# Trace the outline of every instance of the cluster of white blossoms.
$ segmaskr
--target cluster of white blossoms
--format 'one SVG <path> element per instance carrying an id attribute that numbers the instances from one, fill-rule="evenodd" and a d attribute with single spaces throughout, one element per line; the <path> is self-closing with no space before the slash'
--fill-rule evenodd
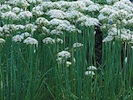
<path id="1" fill-rule="evenodd" d="M 8 3 L 16 6 L 23 7 L 28 7 L 30 4 L 26 1 L 28 0 L 9 0 Z"/>
<path id="2" fill-rule="evenodd" d="M 23 9 L 18 7 L 14 7 L 13 9 L 12 7 L 12 12 L 17 13 L 15 14 L 20 14 L 18 13 L 23 11 Z"/>
<path id="3" fill-rule="evenodd" d="M 87 68 L 87 72 L 86 70 L 85 75 L 87 75 L 94 76 L 95 74 L 94 70 L 95 71 L 98 69 L 94 66 L 90 66 L 88 67 Z"/>
<path id="4" fill-rule="evenodd" d="M 37 6 L 32 9 L 32 14 L 36 16 L 40 16 L 44 14 L 43 9 L 42 11 L 41 6 Z"/>
<path id="5" fill-rule="evenodd" d="M 79 17 L 77 21 L 77 24 L 78 22 L 80 26 L 84 26 L 88 27 L 93 26 L 98 26 L 99 22 L 100 23 L 98 19 L 94 18 L 90 18 L 87 16 L 81 16 L 83 17 Z"/>
<path id="6" fill-rule="evenodd" d="M 12 37 L 12 41 L 17 42 L 22 42 L 25 38 L 30 37 L 31 37 L 31 34 L 27 32 L 25 32 L 19 35 L 20 34 L 18 34 Z"/>
<path id="7" fill-rule="evenodd" d="M 132 34 L 133 26 L 133 4 L 128 0 L 108 0 L 106 1 L 110 4 L 108 5 L 101 5 L 90 0 L 81 0 L 69 2 L 67 1 L 55 1 L 57 2 L 38 0 L 10 0 L 5 4 L 1 5 L 0 8 L 0 18 L 2 19 L 1 23 L 5 23 L 0 26 L 0 36 L 4 39 L 7 35 L 11 37 L 14 42 L 21 42 L 27 44 L 38 44 L 38 41 L 34 38 L 33 37 L 37 35 L 41 37 L 41 41 L 45 44 L 54 44 L 58 43 L 62 44 L 66 41 L 65 40 L 63 36 L 66 36 L 63 34 L 72 34 L 83 33 L 84 26 L 85 27 L 87 27 L 96 26 L 102 23 L 102 26 L 106 33 L 107 33 L 105 39 L 104 37 L 103 42 L 107 42 L 115 40 L 118 40 L 130 43 L 133 43 L 133 38 Z M 73 48 L 78 48 L 83 46 L 83 44 L 77 42 L 73 44 Z M 63 52 L 62 55 L 69 54 Z M 59 57 L 60 60 L 64 57 Z M 98 16 L 97 18 L 97 14 L 99 14 Z"/>
<path id="8" fill-rule="evenodd" d="M 23 11 L 19 13 L 18 16 L 19 18 L 23 20 L 32 18 L 33 16 L 31 12 L 29 11 Z"/>
<path id="9" fill-rule="evenodd" d="M 101 29 L 102 29 L 107 32 L 107 38 L 106 36 L 103 40 L 103 42 L 107 42 L 115 40 L 118 40 L 123 42 L 132 43 L 133 37 L 132 38 L 133 19 L 132 21 L 133 17 L 133 3 L 132 3 L 128 0 L 121 0 L 119 1 L 111 0 L 107 2 L 113 5 L 104 5 L 102 9 L 101 8 L 100 13 L 98 17 L 98 18 L 103 25 Z"/>
<path id="10" fill-rule="evenodd" d="M 78 48 L 84 46 L 82 45 L 84 44 L 80 43 L 77 42 L 73 44 L 73 48 Z"/>
<path id="11" fill-rule="evenodd" d="M 59 1 L 53 2 L 49 1 L 37 0 L 10 0 L 5 4 L 0 6 L 0 16 L 4 23 L 5 22 L 10 25 L 5 25 L 1 26 L 2 28 L 2 30 L 1 35 L 9 33 L 7 34 L 9 35 L 15 32 L 20 33 L 19 31 L 26 32 L 31 32 L 32 36 L 34 33 L 43 35 L 47 36 L 54 35 L 60 35 L 68 33 L 81 33 L 83 32 L 79 29 L 82 25 L 83 28 L 84 26 L 88 27 L 96 25 L 100 24 L 99 23 L 98 19 L 88 15 L 86 12 L 93 12 L 98 11 L 102 8 L 101 7 L 99 4 L 95 3 L 90 0 L 82 0 L 70 2 L 66 1 Z M 21 22 L 21 26 L 20 24 Z"/>
<path id="12" fill-rule="evenodd" d="M 47 12 L 46 11 L 46 15 L 49 15 L 51 17 L 49 18 L 53 18 L 64 19 L 65 17 L 65 12 L 61 11 L 62 10 L 53 9 L 51 10 Z"/>
<path id="13" fill-rule="evenodd" d="M 18 15 L 17 17 L 16 13 L 10 11 L 8 12 L 2 13 L 1 18 L 4 19 L 11 21 L 14 20 L 18 20 Z"/>
<path id="14" fill-rule="evenodd" d="M 32 32 L 36 31 L 37 27 L 36 25 L 32 24 L 26 24 L 25 27 L 25 31 L 29 31 Z"/>
<path id="15" fill-rule="evenodd" d="M 71 56 L 70 52 L 69 52 L 65 50 L 60 52 L 57 54 L 57 59 L 55 60 L 59 63 L 57 64 L 61 64 L 65 62 L 67 67 L 69 67 L 72 63 L 69 61 L 67 61 Z"/>
<path id="16" fill-rule="evenodd" d="M 5 13 L 3 12 L 7 12 L 11 11 L 11 6 L 7 4 L 2 4 L 4 5 L 0 5 L 0 13 L 2 12 Z"/>
<path id="17" fill-rule="evenodd" d="M 58 59 L 67 59 L 71 57 L 71 56 L 70 52 L 66 51 L 62 51 L 58 53 L 57 56 Z"/>
<path id="18" fill-rule="evenodd" d="M 50 37 L 47 37 L 42 40 L 44 44 L 53 44 L 57 43 L 62 44 L 63 42 L 64 41 L 60 38 L 58 38 L 54 39 Z"/>
<path id="19" fill-rule="evenodd" d="M 38 41 L 34 38 L 30 37 L 28 37 L 22 42 L 25 43 L 27 45 L 38 45 Z"/>
<path id="20" fill-rule="evenodd" d="M 6 41 L 2 38 L 0 38 L 0 44 L 4 44 L 5 42 Z"/>
<path id="21" fill-rule="evenodd" d="M 11 39 L 15 42 L 20 42 L 24 39 L 23 36 L 19 35 L 16 35 Z"/>
<path id="22" fill-rule="evenodd" d="M 53 38 L 49 37 L 46 38 L 42 40 L 44 42 L 42 43 L 49 44 L 54 44 L 55 42 L 55 40 Z"/>
<path id="23" fill-rule="evenodd" d="M 48 26 L 50 23 L 47 19 L 43 17 L 40 17 L 36 19 L 36 24 L 42 26 Z"/>

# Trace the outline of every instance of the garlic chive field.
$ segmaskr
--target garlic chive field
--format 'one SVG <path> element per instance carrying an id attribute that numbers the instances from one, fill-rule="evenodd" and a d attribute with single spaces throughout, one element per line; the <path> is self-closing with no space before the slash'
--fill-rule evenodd
<path id="1" fill-rule="evenodd" d="M 0 3 L 0 100 L 133 100 L 133 3 L 128 0 L 79 0 L 75 1 L 71 0 L 62 1 L 56 0 L 51 1 L 49 0 L 1 0 Z"/>

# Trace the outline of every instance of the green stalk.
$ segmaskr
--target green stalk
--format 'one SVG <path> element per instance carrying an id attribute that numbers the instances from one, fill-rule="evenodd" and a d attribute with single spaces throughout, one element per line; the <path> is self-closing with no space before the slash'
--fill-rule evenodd
<path id="1" fill-rule="evenodd" d="M 33 78 L 32 80 L 33 76 L 32 78 L 33 68 L 33 61 L 34 57 L 33 59 L 34 55 L 33 57 L 34 53 L 33 54 L 34 50 L 34 46 L 31 45 L 29 48 L 30 48 L 29 59 L 30 60 L 29 65 L 29 81 L 27 90 L 26 99 L 26 100 L 30 100 L 31 99 L 33 95 L 32 94 L 33 90 L 32 92 L 33 88 L 33 85 L 32 84 L 33 80 L 32 82 Z"/>
<path id="2" fill-rule="evenodd" d="M 3 81 L 4 83 L 3 77 L 4 73 L 3 72 L 2 63 L 1 59 L 2 61 L 2 54 L 1 52 L 0 54 L 0 96 L 1 100 L 5 99 L 4 98 L 4 94 L 3 89 L 4 88 Z M 2 52 L 1 48 L 0 46 L 0 51 Z"/>

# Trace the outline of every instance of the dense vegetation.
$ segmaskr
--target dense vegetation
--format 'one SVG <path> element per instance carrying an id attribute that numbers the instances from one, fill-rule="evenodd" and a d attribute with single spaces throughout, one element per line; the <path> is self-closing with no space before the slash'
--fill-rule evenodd
<path id="1" fill-rule="evenodd" d="M 10 1 L 1 0 L 0 11 L 0 100 L 133 100 L 133 45 L 133 5 L 130 1 L 126 0 L 106 0 L 108 1 L 100 0 L 94 0 L 62 1 L 58 1 L 28 0 L 8 0 Z"/>

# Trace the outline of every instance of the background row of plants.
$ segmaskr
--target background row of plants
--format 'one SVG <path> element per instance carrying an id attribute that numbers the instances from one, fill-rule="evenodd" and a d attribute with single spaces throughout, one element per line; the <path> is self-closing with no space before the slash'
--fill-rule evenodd
<path id="1" fill-rule="evenodd" d="M 126 100 L 133 100 L 133 90 L 132 86 L 133 84 L 133 67 L 133 52 L 132 48 L 133 38 L 132 32 L 133 26 L 133 5 L 130 1 L 126 0 L 109 0 L 101 2 L 100 0 L 94 1 L 89 0 L 69 1 L 59 1 L 51 2 L 53 1 L 33 0 L 10 0 L 1 2 L 0 9 L 0 100 L 70 100 L 115 100 L 119 99 Z"/>

